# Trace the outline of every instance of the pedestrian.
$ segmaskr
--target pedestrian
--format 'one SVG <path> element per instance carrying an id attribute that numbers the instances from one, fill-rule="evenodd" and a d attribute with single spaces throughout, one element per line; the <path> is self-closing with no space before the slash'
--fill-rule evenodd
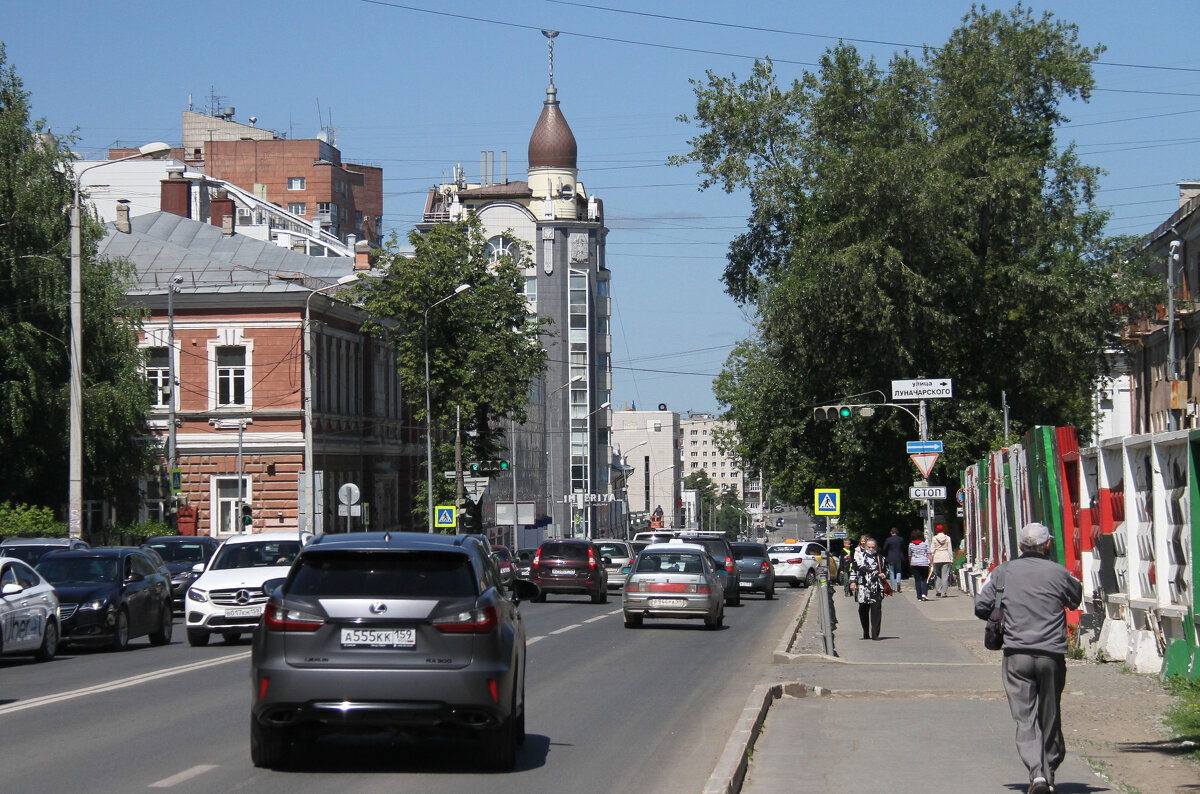
<path id="1" fill-rule="evenodd" d="M 881 625 L 882 601 L 885 596 L 884 585 L 886 581 L 882 562 L 878 555 L 877 544 L 874 538 L 868 538 L 863 549 L 856 553 L 853 561 L 851 586 L 858 608 L 864 639 L 878 640 Z"/>
<path id="2" fill-rule="evenodd" d="M 1054 791 L 1054 775 L 1065 756 L 1065 744 L 1061 727 L 1060 704 L 1066 676 L 1067 627 L 1064 609 L 1077 609 L 1082 599 L 1082 584 L 1048 556 L 1053 540 L 1045 524 L 1031 523 L 1021 528 L 1019 535 L 1020 557 L 995 568 L 977 596 L 974 609 L 976 616 L 987 620 L 997 605 L 1003 609 L 1003 642 L 1002 679 L 1016 727 L 1017 752 L 1030 773 L 1029 794 L 1048 794 Z"/>
<path id="3" fill-rule="evenodd" d="M 918 601 L 927 601 L 929 567 L 930 563 L 929 545 L 925 541 L 924 536 L 921 530 L 914 530 L 911 535 L 911 542 L 909 546 L 909 560 L 910 572 L 916 588 Z"/>
<path id="4" fill-rule="evenodd" d="M 940 525 L 936 527 L 930 548 L 930 553 L 934 576 L 936 581 L 936 597 L 941 598 L 948 597 L 947 589 L 950 572 L 954 557 L 953 545 L 949 536 L 945 534 L 944 527 Z"/>
<path id="5" fill-rule="evenodd" d="M 884 542 L 882 551 L 887 563 L 889 580 L 894 592 L 900 593 L 900 582 L 902 578 L 903 564 L 906 553 L 906 544 L 899 535 L 899 530 L 895 527 L 891 527 L 889 536 Z"/>
<path id="6" fill-rule="evenodd" d="M 844 587 L 844 593 L 847 598 L 851 595 L 851 590 L 850 586 L 851 580 L 850 572 L 854 549 L 852 541 L 848 537 L 843 539 L 843 549 L 838 565 L 838 577 Z"/>

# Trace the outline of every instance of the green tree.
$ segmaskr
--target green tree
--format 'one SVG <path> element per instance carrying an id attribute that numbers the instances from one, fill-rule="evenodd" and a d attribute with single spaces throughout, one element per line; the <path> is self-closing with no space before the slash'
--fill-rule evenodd
<path id="1" fill-rule="evenodd" d="M 682 482 L 685 489 L 697 491 L 697 521 L 699 529 L 724 532 L 730 540 L 736 540 L 741 530 L 749 525 L 750 518 L 743 501 L 738 495 L 736 486 L 718 486 L 704 470 L 698 470 L 687 475 Z"/>
<path id="2" fill-rule="evenodd" d="M 427 309 L 465 283 L 472 288 L 429 311 L 428 322 L 431 423 L 434 431 L 434 502 L 452 501 L 456 485 L 441 474 L 454 469 L 454 432 L 459 408 L 464 446 L 463 463 L 498 458 L 508 424 L 496 421 L 504 417 L 523 424 L 531 383 L 546 370 L 546 353 L 540 338 L 551 331 L 548 322 L 527 311 L 524 293 L 524 250 L 492 257 L 479 219 L 473 215 L 462 221 L 441 223 L 424 232 L 412 231 L 408 238 L 413 254 L 400 253 L 394 236 L 379 259 L 384 275 L 359 286 L 358 298 L 372 318 L 363 328 L 386 335 L 397 352 L 402 389 L 416 409 L 415 416 L 422 431 L 425 425 L 425 357 L 424 320 Z M 424 482 L 418 508 L 424 518 Z"/>
<path id="3" fill-rule="evenodd" d="M 1128 260 L 1127 241 L 1104 238 L 1105 214 L 1093 205 L 1098 170 L 1081 162 L 1073 146 L 1056 140 L 1065 98 L 1086 100 L 1093 86 L 1090 65 L 1101 50 L 1078 45 L 1076 27 L 1019 6 L 1009 13 L 973 9 L 941 49 L 895 55 L 884 70 L 844 42 L 824 53 L 818 70 L 781 89 L 769 61 L 758 63 L 745 81 L 708 74 L 706 82 L 694 81 L 697 102 L 691 151 L 672 162 L 697 164 L 705 186 L 748 191 L 752 206 L 747 231 L 731 243 L 724 280 L 728 293 L 756 311 L 757 334 L 735 347 L 715 384 L 715 393 L 738 428 L 738 456 L 766 469 L 779 496 L 803 504 L 814 487 L 841 487 L 845 525 L 865 530 L 917 512 L 905 490 L 916 474 L 904 451 L 904 441 L 918 437 L 913 419 L 896 409 L 882 409 L 872 417 L 826 423 L 814 421 L 812 407 L 835 402 L 885 402 L 890 380 L 930 376 L 954 377 L 955 399 L 930 401 L 931 436 L 945 441 L 946 452 L 934 476 L 950 481 L 1002 435 L 1001 391 L 1007 393 L 1014 435 L 1035 424 L 1073 424 L 1086 435 L 1092 426 L 1089 396 L 1124 321 L 1116 307 L 1148 297 L 1140 262 Z"/>
<path id="4" fill-rule="evenodd" d="M 30 96 L 0 45 L 0 283 L 4 297 L 0 304 L 0 457 L 0 498 L 19 503 L 57 507 L 66 503 L 68 474 L 69 292 L 70 270 L 69 209 L 73 200 L 72 154 L 46 133 L 44 122 L 30 119 Z M 128 262 L 97 259 L 96 248 L 104 229 L 86 212 L 81 223 L 83 295 L 83 429 L 85 496 L 131 505 L 136 498 L 136 478 L 152 469 L 155 454 L 143 420 L 150 405 L 150 390 L 140 372 L 141 359 L 135 343 L 141 314 L 124 306 L 124 292 L 132 274 Z"/>

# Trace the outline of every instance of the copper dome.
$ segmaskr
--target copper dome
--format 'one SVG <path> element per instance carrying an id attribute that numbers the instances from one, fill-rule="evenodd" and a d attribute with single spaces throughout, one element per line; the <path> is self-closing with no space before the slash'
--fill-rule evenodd
<path id="1" fill-rule="evenodd" d="M 562 168 L 577 169 L 577 142 L 566 120 L 559 109 L 555 88 L 552 83 L 548 89 L 544 106 L 528 144 L 528 168 Z"/>

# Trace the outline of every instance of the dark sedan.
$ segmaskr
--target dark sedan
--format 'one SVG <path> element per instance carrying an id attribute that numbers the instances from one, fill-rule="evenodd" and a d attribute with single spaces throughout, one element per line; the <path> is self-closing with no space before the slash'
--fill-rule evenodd
<path id="1" fill-rule="evenodd" d="M 767 600 L 774 598 L 775 574 L 765 545 L 760 543 L 744 542 L 737 542 L 731 544 L 740 574 L 740 588 L 742 592 L 761 592 Z"/>
<path id="2" fill-rule="evenodd" d="M 44 557 L 35 570 L 53 585 L 60 599 L 61 643 L 106 645 L 113 650 L 125 650 L 130 638 L 147 635 L 152 645 L 164 645 L 171 641 L 173 621 L 170 583 L 146 554 L 132 546 L 61 552 Z"/>
<path id="3" fill-rule="evenodd" d="M 149 538 L 143 545 L 152 549 L 161 557 L 170 575 L 173 604 L 176 612 L 183 612 L 184 598 L 187 590 L 199 575 L 193 568 L 198 562 L 207 565 L 221 542 L 209 536 L 160 536 Z"/>

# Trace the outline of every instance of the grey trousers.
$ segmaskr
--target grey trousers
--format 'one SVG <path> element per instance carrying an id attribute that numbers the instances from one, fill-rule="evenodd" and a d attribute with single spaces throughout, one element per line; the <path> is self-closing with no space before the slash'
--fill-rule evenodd
<path id="1" fill-rule="evenodd" d="M 933 563 L 934 574 L 936 578 L 936 593 L 940 596 L 946 596 L 947 594 L 951 563 L 945 562 Z"/>
<path id="2" fill-rule="evenodd" d="M 1016 743 L 1019 756 L 1029 771 L 1030 781 L 1039 776 L 1053 782 L 1055 772 L 1065 757 L 1065 744 L 1061 728 L 1060 703 L 1066 676 L 1065 656 L 1015 652 L 1006 652 L 1003 657 L 1002 675 L 1012 717 L 1016 723 Z"/>

